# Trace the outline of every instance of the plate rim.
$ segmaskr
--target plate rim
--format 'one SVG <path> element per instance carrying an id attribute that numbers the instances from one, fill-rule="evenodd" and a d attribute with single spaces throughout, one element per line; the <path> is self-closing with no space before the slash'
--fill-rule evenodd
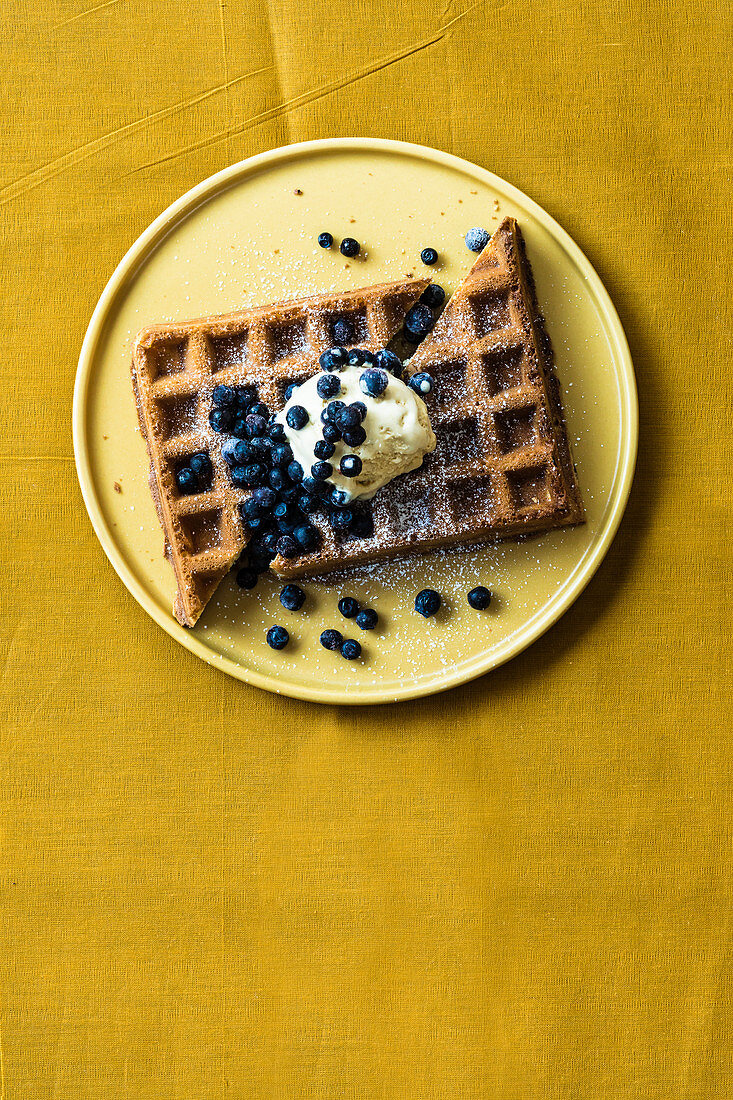
<path id="1" fill-rule="evenodd" d="M 589 260 L 561 225 L 529 196 L 494 173 L 457 156 L 431 147 L 392 139 L 356 137 L 339 137 L 297 142 L 264 151 L 225 167 L 192 187 L 161 212 L 124 253 L 96 303 L 82 343 L 75 378 L 72 411 L 72 435 L 76 470 L 84 503 L 98 541 L 119 578 L 143 610 L 174 639 L 199 658 L 236 679 L 271 692 L 305 701 L 339 705 L 370 705 L 400 702 L 437 694 L 470 681 L 498 667 L 525 650 L 555 624 L 581 594 L 601 564 L 617 532 L 630 495 L 638 448 L 638 395 L 630 349 L 621 321 L 606 288 Z M 147 254 L 177 222 L 240 176 L 245 176 L 279 160 L 336 149 L 408 155 L 437 163 L 478 178 L 524 208 L 554 237 L 582 272 L 613 337 L 615 373 L 619 391 L 622 426 L 618 458 L 608 499 L 610 505 L 594 540 L 560 588 L 532 617 L 491 651 L 483 650 L 469 661 L 433 678 L 428 685 L 404 682 L 399 691 L 367 687 L 358 693 L 285 682 L 244 666 L 211 649 L 161 608 L 138 580 L 104 521 L 101 505 L 95 494 L 86 424 L 87 401 L 95 350 L 112 304 Z"/>

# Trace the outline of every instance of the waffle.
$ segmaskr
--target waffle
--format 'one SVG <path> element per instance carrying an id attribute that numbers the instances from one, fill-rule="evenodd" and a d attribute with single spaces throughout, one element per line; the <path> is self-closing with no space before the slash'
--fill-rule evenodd
<path id="1" fill-rule="evenodd" d="M 402 325 L 405 314 L 429 284 L 429 279 L 412 280 L 361 289 L 321 295 L 216 317 L 147 327 L 139 334 L 133 351 L 132 377 L 140 425 L 149 453 L 151 492 L 164 533 L 166 556 L 173 567 L 177 588 L 173 613 L 184 626 L 193 626 L 219 583 L 235 562 L 248 541 L 237 506 L 250 492 L 233 486 L 221 451 L 222 437 L 209 428 L 208 417 L 213 389 L 216 384 L 255 383 L 261 399 L 273 412 L 285 405 L 285 391 L 290 383 L 303 381 L 317 370 L 319 353 L 334 344 L 333 328 L 338 320 L 349 320 L 354 337 L 353 344 L 375 351 L 385 346 Z M 205 451 L 214 467 L 210 490 L 182 496 L 176 485 L 175 471 L 193 454 Z"/>
<path id="2" fill-rule="evenodd" d="M 436 384 L 426 403 L 438 442 L 435 452 L 427 457 L 419 470 L 397 478 L 381 489 L 366 507 L 360 537 L 335 535 L 324 519 L 315 519 L 323 538 L 318 552 L 291 560 L 276 557 L 272 567 L 280 576 L 290 577 L 352 567 L 406 553 L 545 530 L 582 522 L 583 513 L 568 443 L 550 345 L 536 299 L 534 281 L 519 227 L 513 218 L 503 220 L 433 329 L 409 361 L 408 373 L 429 372 Z"/>

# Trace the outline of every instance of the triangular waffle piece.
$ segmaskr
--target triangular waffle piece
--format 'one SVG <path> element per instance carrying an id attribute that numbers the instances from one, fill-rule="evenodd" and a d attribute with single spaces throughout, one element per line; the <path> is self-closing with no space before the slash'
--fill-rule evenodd
<path id="1" fill-rule="evenodd" d="M 450 301 L 434 329 L 408 363 L 409 374 L 425 371 L 433 376 L 436 387 L 426 402 L 438 444 L 419 470 L 397 478 L 380 490 L 365 510 L 360 536 L 339 537 L 320 519 L 322 545 L 317 553 L 287 561 L 278 556 L 272 566 L 280 575 L 291 577 L 360 565 L 412 551 L 525 534 L 582 522 L 583 513 L 567 438 L 550 345 L 536 299 L 534 281 L 519 227 L 514 219 L 505 218 Z"/>
<path id="2" fill-rule="evenodd" d="M 308 379 L 317 369 L 320 352 L 339 342 L 333 335 L 334 324 L 346 320 L 354 338 L 346 345 L 364 347 L 374 351 L 384 347 L 401 327 L 406 313 L 429 284 L 429 280 L 412 280 L 310 297 L 221 316 L 148 327 L 138 335 L 133 354 L 132 375 L 140 425 L 149 453 L 151 490 L 165 538 L 165 552 L 173 568 L 177 587 L 173 611 L 181 624 L 193 627 L 216 588 L 248 542 L 237 507 L 250 491 L 234 487 L 220 449 L 224 437 L 211 430 L 208 420 L 213 389 L 218 384 L 255 384 L 261 399 L 274 413 L 284 405 L 287 385 Z M 207 453 L 214 469 L 209 490 L 182 496 L 176 485 L 176 471 L 194 453 Z"/>

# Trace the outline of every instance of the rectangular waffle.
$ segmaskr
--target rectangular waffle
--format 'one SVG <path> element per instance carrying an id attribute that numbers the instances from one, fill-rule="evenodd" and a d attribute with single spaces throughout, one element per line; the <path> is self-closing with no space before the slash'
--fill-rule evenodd
<path id="1" fill-rule="evenodd" d="M 340 320 L 348 320 L 353 334 L 353 345 L 376 351 L 386 345 L 402 325 L 405 314 L 429 284 L 429 279 L 413 279 L 366 288 L 320 295 L 225 315 L 148 327 L 139 334 L 133 351 L 132 376 L 140 426 L 149 454 L 151 492 L 164 533 L 166 556 L 173 567 L 177 588 L 173 611 L 182 625 L 193 626 L 219 583 L 236 561 L 248 540 L 237 507 L 250 493 L 233 485 L 221 451 L 222 438 L 209 427 L 208 417 L 214 385 L 255 383 L 261 398 L 274 413 L 285 404 L 285 391 L 291 382 L 300 383 L 317 371 L 320 352 L 334 345 L 333 326 Z M 199 451 L 208 454 L 214 470 L 210 490 L 182 496 L 176 485 L 176 469 Z"/>
<path id="2" fill-rule="evenodd" d="M 404 553 L 541 531 L 582 522 L 583 512 L 567 437 L 551 349 L 537 301 L 534 280 L 520 230 L 514 218 L 505 218 L 446 307 L 438 323 L 409 361 L 407 373 L 428 372 L 436 384 L 426 403 L 438 442 L 419 470 L 397 478 L 381 489 L 370 503 L 359 535 L 336 536 L 324 519 L 311 517 L 321 531 L 322 543 L 317 552 L 290 561 L 277 556 L 271 567 L 281 576 L 292 577 L 357 566 Z"/>

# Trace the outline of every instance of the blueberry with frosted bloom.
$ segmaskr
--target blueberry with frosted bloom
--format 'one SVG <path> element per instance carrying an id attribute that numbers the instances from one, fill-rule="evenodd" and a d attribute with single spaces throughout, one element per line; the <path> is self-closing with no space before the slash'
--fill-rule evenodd
<path id="1" fill-rule="evenodd" d="M 341 383 L 338 376 L 333 373 L 325 373 L 318 378 L 316 387 L 318 395 L 323 399 L 328 399 L 336 396 L 341 391 Z"/>
<path id="2" fill-rule="evenodd" d="M 368 368 L 361 373 L 359 381 L 360 387 L 365 394 L 372 397 L 378 397 L 386 391 L 388 384 L 388 376 L 387 372 L 379 368 Z"/>
<path id="3" fill-rule="evenodd" d="M 473 252 L 478 253 L 484 249 L 490 240 L 491 234 L 485 229 L 481 227 L 473 227 L 465 234 L 465 241 L 467 248 Z"/>

